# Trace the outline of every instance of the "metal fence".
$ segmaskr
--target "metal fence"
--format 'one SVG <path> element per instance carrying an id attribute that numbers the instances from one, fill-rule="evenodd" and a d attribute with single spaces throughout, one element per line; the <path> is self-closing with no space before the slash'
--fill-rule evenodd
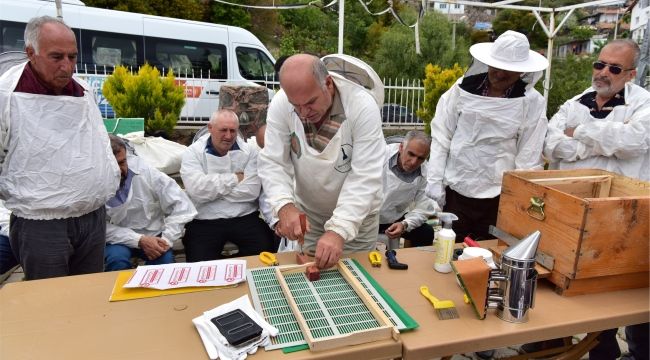
<path id="1" fill-rule="evenodd" d="M 424 101 L 424 88 L 419 79 L 383 79 L 385 90 L 385 95 L 384 104 L 381 109 L 382 123 L 385 128 L 424 128 L 422 120 L 417 116 L 417 112 Z"/>
<path id="2" fill-rule="evenodd" d="M 417 116 L 417 112 L 424 100 L 424 88 L 420 79 L 383 79 L 385 88 L 384 104 L 381 109 L 382 124 L 384 128 L 403 129 L 423 128 L 423 121 Z M 213 104 L 212 107 L 216 108 L 218 101 L 218 94 L 203 95 L 207 82 L 214 82 L 225 85 L 229 81 L 203 78 L 199 74 L 192 77 L 187 74 L 183 76 L 176 76 L 176 82 L 184 86 L 187 101 L 183 109 L 177 126 L 178 128 L 199 127 L 207 123 L 209 115 L 205 110 L 206 105 Z M 113 68 L 99 67 L 77 69 L 77 75 L 84 80 L 95 90 L 96 100 L 102 114 L 106 118 L 115 118 L 114 110 L 102 93 L 102 87 L 105 80 L 112 72 Z M 257 83 L 271 89 L 279 89 L 279 83 L 274 79 L 268 79 Z M 163 68 L 162 75 L 166 73 Z"/>

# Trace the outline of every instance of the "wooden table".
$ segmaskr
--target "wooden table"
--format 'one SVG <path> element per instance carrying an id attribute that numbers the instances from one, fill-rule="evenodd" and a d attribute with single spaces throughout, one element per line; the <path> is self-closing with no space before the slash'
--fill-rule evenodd
<path id="1" fill-rule="evenodd" d="M 433 253 L 417 248 L 398 250 L 398 261 L 409 264 L 409 269 L 402 273 L 385 267 L 368 270 L 406 311 L 419 322 L 418 330 L 401 334 L 404 359 L 429 359 L 448 355 L 493 349 L 518 344 L 604 330 L 649 321 L 650 307 L 648 288 L 566 297 L 556 294 L 551 284 L 544 279 L 538 282 L 534 306 L 529 312 L 529 322 L 516 324 L 503 321 L 496 316 L 496 310 L 490 309 L 485 320 L 478 320 L 470 306 L 463 303 L 463 292 L 456 283 L 454 273 L 442 274 L 433 270 Z M 438 320 L 431 304 L 420 295 L 418 291 L 420 285 L 427 285 L 434 296 L 454 301 L 461 318 L 452 320 Z"/>
<path id="2" fill-rule="evenodd" d="M 95 274 L 11 283 L 0 289 L 0 359 L 22 360 L 31 359 L 65 360 L 84 359 L 102 360 L 189 359 L 208 360 L 207 355 L 191 319 L 200 315 L 205 311 L 236 299 L 248 293 L 248 283 L 241 283 L 237 287 L 144 299 L 116 302 L 108 302 L 117 273 L 99 273 Z M 286 359 L 389 359 L 401 357 L 402 348 L 401 341 L 386 340 L 315 353 L 306 350 L 284 355 L 281 350 L 268 351 L 261 349 L 250 359 L 260 360 L 281 358 Z M 295 263 L 295 252 L 277 255 L 281 264 Z M 246 257 L 248 268 L 265 266 L 255 257 Z M 359 259 L 367 258 L 367 254 L 357 254 Z"/>
<path id="3" fill-rule="evenodd" d="M 111 303 L 107 302 L 115 279 L 115 272 L 7 284 L 0 291 L 0 359 L 208 359 L 191 320 L 204 311 L 233 300 L 249 291 L 246 283 L 233 288 Z M 406 359 L 428 359 L 451 354 L 483 350 L 545 339 L 595 331 L 648 321 L 649 299 L 647 288 L 564 298 L 554 293 L 550 285 L 540 282 L 529 322 L 524 324 L 514 324 L 499 320 L 492 309 L 485 320 L 478 320 L 469 306 L 462 302 L 462 292 L 456 283 L 453 274 L 441 274 L 433 271 L 433 253 L 418 249 L 403 249 L 398 251 L 398 260 L 410 266 L 406 271 L 390 270 L 385 263 L 379 268 L 370 267 L 366 254 L 352 254 L 388 292 L 420 325 L 419 329 L 401 334 L 400 342 L 388 340 L 316 353 L 304 351 L 284 355 L 279 350 L 268 352 L 261 349 L 250 359 L 352 359 L 356 360 L 396 358 L 402 356 Z M 418 291 L 420 285 L 427 285 L 436 297 L 455 301 L 460 319 L 439 321 L 431 305 Z M 294 253 L 278 254 L 280 264 L 293 263 Z M 257 257 L 247 257 L 249 267 L 262 266 Z"/>

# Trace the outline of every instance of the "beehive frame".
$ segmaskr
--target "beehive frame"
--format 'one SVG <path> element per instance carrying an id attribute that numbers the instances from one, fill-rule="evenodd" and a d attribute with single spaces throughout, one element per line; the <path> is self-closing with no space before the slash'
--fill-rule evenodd
<path id="1" fill-rule="evenodd" d="M 362 286 L 344 265 L 340 261 L 334 271 L 324 271 L 321 275 L 321 280 L 313 283 L 308 281 L 304 273 L 307 264 L 291 267 L 275 268 L 276 276 L 287 301 L 301 329 L 305 340 L 312 351 L 319 351 L 391 338 L 398 340 L 399 334 L 392 323 L 369 296 Z M 345 311 L 329 307 L 327 303 L 339 301 L 336 297 L 346 297 Z M 319 291 L 322 287 L 313 284 L 327 284 L 328 280 L 332 282 L 333 291 L 328 293 Z M 340 277 L 344 279 L 344 283 L 340 283 Z M 350 297 L 352 291 L 356 296 Z M 356 313 L 350 314 L 351 309 Z"/>

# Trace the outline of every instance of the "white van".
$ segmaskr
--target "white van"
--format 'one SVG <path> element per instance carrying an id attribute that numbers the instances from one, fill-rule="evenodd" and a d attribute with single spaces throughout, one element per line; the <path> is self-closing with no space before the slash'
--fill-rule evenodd
<path id="1" fill-rule="evenodd" d="M 236 27 L 88 7 L 80 1 L 63 0 L 62 11 L 64 21 L 74 30 L 77 38 L 79 53 L 76 73 L 98 90 L 98 102 L 104 117 L 113 117 L 112 109 L 100 92 L 105 77 L 111 74 L 115 66 L 124 65 L 136 70 L 146 62 L 154 66 L 164 73 L 172 69 L 179 83 L 184 85 L 186 90 L 186 103 L 182 111 L 179 125 L 204 124 L 218 105 L 220 86 L 226 82 L 248 84 L 256 82 L 261 85 L 274 75 L 274 59 L 262 43 L 249 31 Z M 24 47 L 24 29 L 27 22 L 33 17 L 44 15 L 56 16 L 55 2 L 44 0 L 0 0 L 0 53 L 8 51 L 22 51 Z"/>

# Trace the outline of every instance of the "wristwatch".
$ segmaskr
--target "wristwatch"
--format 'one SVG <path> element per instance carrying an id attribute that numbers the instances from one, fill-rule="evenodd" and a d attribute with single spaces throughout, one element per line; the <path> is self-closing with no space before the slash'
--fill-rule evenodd
<path id="1" fill-rule="evenodd" d="M 403 221 L 401 221 L 402 226 L 403 224 L 403 232 L 407 232 L 408 230 L 408 221 L 407 223 L 404 219 Z"/>

